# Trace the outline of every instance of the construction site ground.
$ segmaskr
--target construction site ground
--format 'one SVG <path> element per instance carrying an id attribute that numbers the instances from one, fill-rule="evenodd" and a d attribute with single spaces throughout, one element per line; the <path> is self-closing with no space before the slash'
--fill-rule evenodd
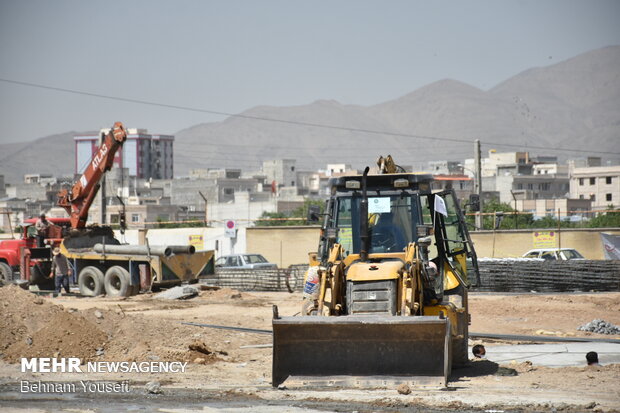
<path id="1" fill-rule="evenodd" d="M 271 335 L 184 325 L 189 322 L 271 330 L 272 305 L 277 305 L 281 315 L 295 315 L 300 309 L 301 293 L 273 292 L 243 292 L 227 289 L 201 291 L 199 296 L 186 300 L 160 300 L 149 294 L 125 298 L 40 297 L 12 285 L 0 289 L 0 411 L 221 411 L 225 412 L 392 411 L 487 411 L 620 411 L 620 364 L 606 363 L 596 367 L 583 365 L 566 367 L 545 367 L 526 359 L 497 361 L 492 359 L 471 362 L 469 367 L 454 370 L 447 389 L 410 387 L 410 393 L 389 383 L 375 388 L 271 388 Z M 471 331 L 483 333 L 604 338 L 620 338 L 579 331 L 578 327 L 598 318 L 620 326 L 620 292 L 608 293 L 540 294 L 470 294 Z M 78 357 L 85 361 L 188 361 L 186 373 L 21 373 L 19 361 L 23 357 Z M 25 380 L 31 382 L 75 383 L 80 381 L 128 383 L 129 393 L 21 393 L 19 384 Z M 517 343 L 477 339 L 469 344 L 481 343 L 488 347 Z M 145 386 L 151 382 L 157 382 L 162 386 L 159 394 L 146 393 Z"/>

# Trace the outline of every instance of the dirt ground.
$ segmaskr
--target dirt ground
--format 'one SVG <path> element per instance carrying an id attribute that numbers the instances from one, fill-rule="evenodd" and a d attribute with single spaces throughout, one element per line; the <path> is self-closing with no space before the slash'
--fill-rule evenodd
<path id="1" fill-rule="evenodd" d="M 32 408 L 31 399 L 15 390 L 21 380 L 65 382 L 80 380 L 128 381 L 135 394 L 144 395 L 144 383 L 158 380 L 165 394 L 190 391 L 194 394 L 226 395 L 225 400 L 243 399 L 248 404 L 277 406 L 272 411 L 279 411 L 283 404 L 291 411 L 296 411 L 293 406 L 304 406 L 301 411 L 385 411 L 610 411 L 620 411 L 620 365 L 550 368 L 533 365 L 526 361 L 501 366 L 516 370 L 517 376 L 499 376 L 492 360 L 473 362 L 466 369 L 455 369 L 448 389 L 411 388 L 411 394 L 401 394 L 390 384 L 374 389 L 327 389 L 295 388 L 275 389 L 271 387 L 271 348 L 262 346 L 271 344 L 270 335 L 183 325 L 182 321 L 271 330 L 272 305 L 277 304 L 281 315 L 295 315 L 300 309 L 301 293 L 241 292 L 229 289 L 202 291 L 198 297 L 181 301 L 160 300 L 149 294 L 126 298 L 40 297 L 13 286 L 0 287 L 0 407 L 18 411 Z M 610 338 L 596 334 L 578 331 L 577 327 L 598 318 L 620 326 L 620 293 L 540 294 L 507 295 L 474 293 L 470 295 L 471 331 L 483 333 Z M 119 373 L 115 374 L 73 373 L 20 373 L 20 357 L 78 357 L 85 361 L 185 361 L 189 363 L 185 373 Z M 491 346 L 500 343 L 479 340 L 474 342 Z M 40 411 L 51 410 L 49 405 Z"/>

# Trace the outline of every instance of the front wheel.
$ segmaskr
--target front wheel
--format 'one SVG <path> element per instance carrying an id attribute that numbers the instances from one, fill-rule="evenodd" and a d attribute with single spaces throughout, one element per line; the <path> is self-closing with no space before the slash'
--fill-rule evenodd
<path id="1" fill-rule="evenodd" d="M 0 262 L 0 283 L 8 283 L 12 281 L 13 279 L 13 273 L 12 269 L 8 264 L 4 262 Z"/>
<path id="2" fill-rule="evenodd" d="M 81 295 L 86 296 L 95 296 L 102 295 L 104 290 L 104 276 L 101 270 L 93 266 L 87 266 L 80 271 L 78 279 L 78 284 Z"/>

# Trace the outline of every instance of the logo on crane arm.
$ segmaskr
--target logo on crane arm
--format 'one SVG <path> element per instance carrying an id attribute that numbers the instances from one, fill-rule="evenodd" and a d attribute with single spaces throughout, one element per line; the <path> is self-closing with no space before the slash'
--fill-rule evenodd
<path id="1" fill-rule="evenodd" d="M 106 154 L 107 154 L 108 150 L 108 149 L 107 145 L 103 144 L 98 153 L 93 159 L 92 166 L 93 164 L 93 170 L 96 170 Z"/>

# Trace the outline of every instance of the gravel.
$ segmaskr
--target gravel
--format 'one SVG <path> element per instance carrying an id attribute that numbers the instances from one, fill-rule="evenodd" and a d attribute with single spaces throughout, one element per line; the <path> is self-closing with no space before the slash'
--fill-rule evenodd
<path id="1" fill-rule="evenodd" d="M 611 335 L 620 334 L 620 327 L 605 321 L 601 319 L 594 319 L 594 320 L 579 327 L 578 330 L 592 332 L 600 334 Z"/>
<path id="2" fill-rule="evenodd" d="M 199 293 L 198 289 L 192 286 L 176 286 L 178 287 L 171 288 L 165 291 L 155 295 L 154 298 L 159 299 L 167 299 L 171 300 L 180 299 L 187 299 L 192 298 L 198 295 Z"/>

